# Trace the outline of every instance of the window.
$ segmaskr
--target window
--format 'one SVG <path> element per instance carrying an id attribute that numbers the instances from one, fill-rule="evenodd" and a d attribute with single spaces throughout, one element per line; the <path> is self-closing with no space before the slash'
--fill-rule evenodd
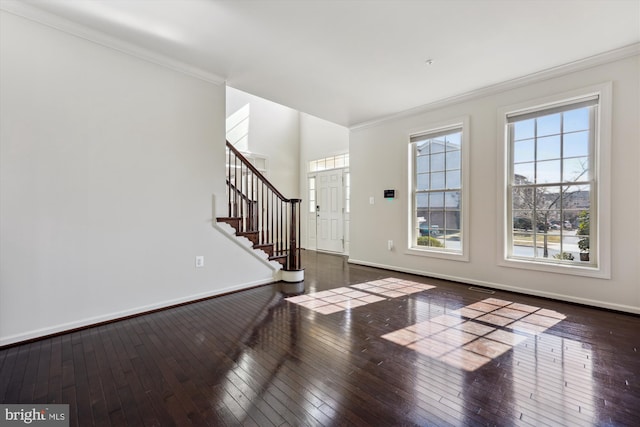
<path id="1" fill-rule="evenodd" d="M 508 154 L 507 192 L 506 259 L 564 266 L 598 267 L 598 201 L 597 148 L 600 98 L 598 94 L 533 109 L 506 114 Z"/>
<path id="2" fill-rule="evenodd" d="M 417 250 L 429 253 L 445 253 L 462 255 L 463 249 L 464 214 L 463 216 L 464 166 L 465 159 L 463 137 L 463 124 L 453 126 L 410 136 L 413 170 L 412 223 L 410 253 Z"/>
<path id="3" fill-rule="evenodd" d="M 345 177 L 344 191 L 345 203 L 345 213 L 350 213 L 350 186 L 351 188 L 350 181 L 350 175 L 349 171 L 345 171 L 344 177 Z"/>
<path id="4" fill-rule="evenodd" d="M 316 190 L 315 186 L 316 182 L 316 178 L 315 176 L 311 176 L 310 178 L 309 176 L 309 208 L 308 212 L 311 213 L 315 213 L 316 211 Z"/>
<path id="5" fill-rule="evenodd" d="M 309 161 L 309 172 L 313 172 L 341 168 L 345 168 L 349 167 L 349 153 L 333 156 L 317 160 Z"/>
<path id="6" fill-rule="evenodd" d="M 239 151 L 259 172 L 263 175 L 267 177 L 269 176 L 268 163 L 267 158 L 261 155 L 245 151 Z M 228 160 L 228 148 L 226 152 Z M 229 167 L 229 165 L 226 166 Z"/>

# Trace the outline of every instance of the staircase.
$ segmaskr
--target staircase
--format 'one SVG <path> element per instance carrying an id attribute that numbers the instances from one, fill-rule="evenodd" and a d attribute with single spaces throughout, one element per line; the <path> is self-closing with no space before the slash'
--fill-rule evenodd
<path id="1" fill-rule="evenodd" d="M 228 216 L 216 218 L 219 223 L 226 223 L 233 229 L 236 236 L 241 239 L 246 238 L 254 249 L 265 253 L 269 261 L 274 261 L 280 264 L 282 272 L 282 281 L 299 282 L 305 277 L 300 264 L 300 247 L 297 239 L 300 234 L 300 199 L 287 199 L 231 144 L 227 140 L 227 169 L 226 174 L 228 209 Z"/>

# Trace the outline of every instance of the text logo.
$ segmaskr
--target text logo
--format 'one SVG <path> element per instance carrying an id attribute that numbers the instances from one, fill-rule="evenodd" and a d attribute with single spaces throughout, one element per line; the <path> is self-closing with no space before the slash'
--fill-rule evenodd
<path id="1" fill-rule="evenodd" d="M 68 427 L 69 425 L 69 404 L 63 404 L 35 405 L 33 404 L 0 404 L 0 427 L 9 426 Z"/>

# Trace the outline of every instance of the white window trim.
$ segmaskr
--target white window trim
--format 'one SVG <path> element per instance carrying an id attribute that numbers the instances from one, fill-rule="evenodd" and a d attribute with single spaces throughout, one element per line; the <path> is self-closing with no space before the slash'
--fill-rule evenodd
<path id="1" fill-rule="evenodd" d="M 407 242 L 407 247 L 404 253 L 410 255 L 452 260 L 456 261 L 469 262 L 469 219 L 470 211 L 469 200 L 470 188 L 469 184 L 470 140 L 469 136 L 470 130 L 470 119 L 468 115 L 446 121 L 434 123 L 420 128 L 410 130 L 406 135 L 407 147 L 407 162 L 408 166 L 407 189 L 408 198 L 406 222 Z M 456 252 L 444 249 L 416 248 L 413 244 L 415 237 L 415 230 L 413 226 L 413 218 L 415 214 L 415 199 L 414 195 L 415 177 L 415 165 L 413 159 L 413 144 L 407 142 L 415 135 L 433 133 L 457 128 L 462 128 L 462 143 L 461 152 L 462 158 L 461 167 L 462 213 L 461 236 L 462 251 Z"/>
<path id="2" fill-rule="evenodd" d="M 497 190 L 497 227 L 499 231 L 497 249 L 497 262 L 499 266 L 606 279 L 611 279 L 611 143 L 612 99 L 612 81 L 601 84 L 499 108 L 497 114 L 497 135 L 499 140 L 498 165 L 503 171 L 498 175 Z M 597 266 L 547 263 L 533 260 L 507 258 L 508 252 L 509 221 L 506 220 L 508 210 L 506 192 L 508 185 L 509 160 L 508 155 L 509 145 L 507 123 L 507 114 L 533 109 L 538 110 L 555 104 L 587 97 L 593 95 L 599 95 L 599 110 L 597 130 L 595 137 L 595 173 L 597 189 L 595 202 L 597 211 Z"/>
<path id="3" fill-rule="evenodd" d="M 341 152 L 321 158 L 316 159 L 312 159 L 308 161 L 306 167 L 309 174 L 326 171 L 326 170 L 343 169 L 348 169 L 350 165 L 349 166 L 350 151 L 342 151 Z M 329 168 L 318 169 L 312 170 L 311 164 L 315 162 L 324 161 L 337 158 L 338 157 L 345 157 L 345 160 L 347 160 L 346 164 L 342 166 Z"/>

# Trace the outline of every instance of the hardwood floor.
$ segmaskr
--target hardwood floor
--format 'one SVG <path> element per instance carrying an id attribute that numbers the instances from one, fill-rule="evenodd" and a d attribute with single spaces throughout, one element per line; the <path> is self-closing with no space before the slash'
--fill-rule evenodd
<path id="1" fill-rule="evenodd" d="M 640 420 L 640 317 L 499 291 L 491 295 L 470 290 L 467 285 L 348 264 L 346 258 L 307 251 L 303 258 L 306 271 L 305 296 L 282 295 L 278 284 L 257 288 L 130 319 L 0 350 L 0 402 L 5 403 L 69 403 L 72 426 L 309 425 L 466 425 L 635 426 Z"/>

